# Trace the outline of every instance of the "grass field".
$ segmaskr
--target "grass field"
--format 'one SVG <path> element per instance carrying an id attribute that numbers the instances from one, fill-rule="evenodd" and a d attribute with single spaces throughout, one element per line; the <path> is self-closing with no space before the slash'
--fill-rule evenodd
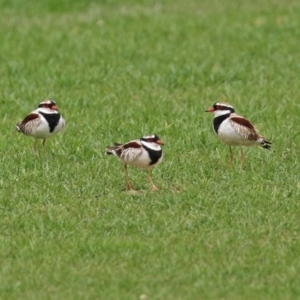
<path id="1" fill-rule="evenodd" d="M 298 166 L 299 146 L 300 2 L 296 0 L 247 1 L 243 0 L 163 0 L 111 0 L 90 2 L 83 0 L 0 0 L 0 101 L 1 105 L 0 250 L 0 299 L 164 299 L 298 299 L 300 295 L 299 275 L 300 271 L 300 179 Z M 229 148 L 219 142 L 212 130 L 212 115 L 203 112 L 216 101 L 230 102 L 241 115 L 250 119 L 273 144 L 271 152 L 256 148 L 247 149 L 244 169 L 240 171 L 237 148 L 234 167 L 228 168 Z M 105 147 L 113 142 L 125 142 L 149 133 L 157 133 L 164 142 L 164 162 L 152 171 L 153 179 L 160 191 L 153 193 L 143 171 L 130 167 L 130 177 L 139 194 L 135 195 L 126 192 L 122 165 L 113 157 L 106 156 Z M 38 160 L 33 153 L 33 140 L 15 132 L 15 124 L 43 100 L 54 99 L 67 122 L 66 131 L 48 140 L 48 159 L 43 154 Z"/>

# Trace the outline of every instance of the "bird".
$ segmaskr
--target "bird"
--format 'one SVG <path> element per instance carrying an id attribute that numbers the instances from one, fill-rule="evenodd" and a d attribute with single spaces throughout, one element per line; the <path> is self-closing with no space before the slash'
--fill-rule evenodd
<path id="1" fill-rule="evenodd" d="M 231 146 L 255 146 L 256 145 L 263 147 L 265 149 L 270 150 L 272 142 L 269 141 L 259 133 L 255 126 L 247 119 L 241 116 L 236 114 L 234 107 L 229 104 L 217 102 L 218 103 L 214 103 L 212 107 L 206 110 L 206 112 L 214 113 L 213 128 L 219 139 L 226 144 L 229 145 L 230 153 L 230 166 L 233 161 L 233 154 Z M 243 168 L 245 156 L 244 158 L 243 148 L 241 147 L 241 153 L 240 164 Z"/>
<path id="2" fill-rule="evenodd" d="M 62 116 L 58 111 L 55 101 L 51 100 L 46 100 L 41 102 L 35 110 L 30 113 L 21 121 L 17 123 L 16 128 L 17 131 L 26 135 L 31 136 L 35 139 L 34 144 L 34 151 L 37 156 L 39 156 L 37 145 L 37 140 L 42 138 L 43 142 L 44 151 L 45 147 L 46 139 L 63 130 L 65 126 L 66 122 Z"/>
<path id="3" fill-rule="evenodd" d="M 129 180 L 128 172 L 127 167 L 129 165 L 137 167 L 143 169 L 147 170 L 147 177 L 152 186 L 152 191 L 159 190 L 154 184 L 151 178 L 150 171 L 152 167 L 161 163 L 163 158 L 163 155 L 161 146 L 164 144 L 156 134 L 152 134 L 143 136 L 139 139 L 132 140 L 126 143 L 122 144 L 118 143 L 114 143 L 114 146 L 107 146 L 106 154 L 115 156 L 124 164 L 124 168 L 126 180 L 126 190 L 134 190 Z"/>

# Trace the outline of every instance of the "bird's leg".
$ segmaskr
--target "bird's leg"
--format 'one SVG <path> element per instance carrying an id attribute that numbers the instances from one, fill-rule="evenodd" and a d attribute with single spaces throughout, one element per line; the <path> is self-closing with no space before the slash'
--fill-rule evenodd
<path id="1" fill-rule="evenodd" d="M 241 169 L 243 168 L 244 164 L 244 157 L 245 159 L 243 149 L 241 146 L 241 159 L 240 163 Z"/>
<path id="2" fill-rule="evenodd" d="M 154 184 L 151 178 L 150 171 L 150 169 L 148 169 L 147 173 L 147 177 L 152 186 L 152 191 L 156 191 L 159 190 Z"/>
<path id="3" fill-rule="evenodd" d="M 47 152 L 45 144 L 46 143 L 46 139 L 43 139 L 43 144 L 42 142 L 43 146 L 44 152 L 47 158 Z"/>
<path id="4" fill-rule="evenodd" d="M 129 180 L 128 172 L 127 168 L 127 164 L 124 164 L 124 168 L 126 179 L 126 189 L 129 190 L 133 190 L 133 188 Z"/>
<path id="5" fill-rule="evenodd" d="M 231 166 L 233 162 L 233 154 L 231 146 L 229 146 L 230 152 L 230 159 L 229 166 Z"/>
<path id="6" fill-rule="evenodd" d="M 37 157 L 39 157 L 39 154 L 37 144 L 37 139 L 35 139 L 34 144 L 34 152 Z"/>

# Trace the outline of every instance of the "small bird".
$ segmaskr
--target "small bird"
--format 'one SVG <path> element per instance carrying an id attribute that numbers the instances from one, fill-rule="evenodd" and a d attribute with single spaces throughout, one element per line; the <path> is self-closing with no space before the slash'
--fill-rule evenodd
<path id="1" fill-rule="evenodd" d="M 124 144 L 114 143 L 114 146 L 108 146 L 106 150 L 108 155 L 113 155 L 117 157 L 124 165 L 124 169 L 126 178 L 126 186 L 127 190 L 133 190 L 132 186 L 129 180 L 127 166 L 130 165 L 138 167 L 147 170 L 147 177 L 152 186 L 152 190 L 158 190 L 151 179 L 150 172 L 150 168 L 162 162 L 163 155 L 161 146 L 163 143 L 157 135 L 152 134 L 141 137 L 143 138 L 130 141 Z"/>
<path id="2" fill-rule="evenodd" d="M 213 128 L 217 135 L 219 139 L 229 146 L 230 152 L 230 164 L 232 164 L 233 159 L 233 155 L 232 151 L 231 146 L 253 146 L 258 145 L 264 148 L 269 150 L 271 148 L 270 144 L 273 144 L 258 133 L 258 131 L 255 127 L 251 122 L 243 117 L 236 114 L 234 109 L 231 105 L 224 103 L 215 103 L 212 108 L 207 109 L 206 112 L 214 112 Z M 244 155 L 242 147 L 241 149 L 241 168 L 244 164 Z"/>
<path id="3" fill-rule="evenodd" d="M 43 146 L 45 150 L 45 145 L 46 139 L 59 132 L 63 130 L 65 126 L 65 120 L 57 110 L 56 102 L 52 100 L 45 100 L 39 104 L 38 108 L 26 116 L 23 121 L 17 123 L 16 129 L 17 131 L 26 135 L 31 136 L 35 139 L 34 146 L 34 151 L 37 156 L 39 155 L 37 145 L 37 139 L 43 139 Z"/>

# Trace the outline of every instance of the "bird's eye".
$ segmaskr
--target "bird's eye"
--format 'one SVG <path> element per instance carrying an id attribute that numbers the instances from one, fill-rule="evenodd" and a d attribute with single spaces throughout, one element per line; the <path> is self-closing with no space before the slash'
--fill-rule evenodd
<path id="1" fill-rule="evenodd" d="M 217 106 L 217 110 L 222 110 L 222 106 Z"/>
<path id="2" fill-rule="evenodd" d="M 153 138 L 149 138 L 148 141 L 149 142 L 153 142 Z"/>

